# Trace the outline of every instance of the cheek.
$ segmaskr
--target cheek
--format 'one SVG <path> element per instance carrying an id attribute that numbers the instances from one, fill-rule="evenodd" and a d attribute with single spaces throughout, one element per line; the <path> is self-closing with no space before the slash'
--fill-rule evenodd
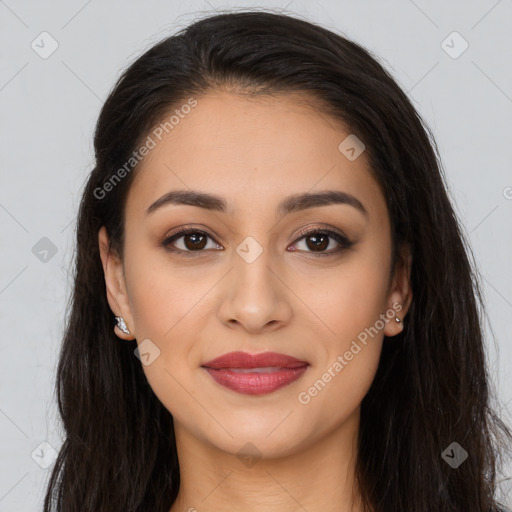
<path id="1" fill-rule="evenodd" d="M 304 406 L 304 412 L 312 430 L 326 431 L 335 427 L 352 415 L 359 407 L 374 379 L 379 363 L 382 348 L 384 321 L 380 317 L 385 310 L 388 275 L 385 271 L 386 265 L 367 264 L 362 257 L 357 263 L 337 273 L 333 272 L 329 279 L 329 285 L 322 289 L 309 287 L 309 298 L 317 302 L 311 306 L 328 328 L 323 329 L 318 345 L 321 349 L 316 352 L 321 354 L 308 379 L 304 381 L 296 397 L 300 409 Z"/>
<path id="2" fill-rule="evenodd" d="M 177 267 L 169 265 L 167 260 L 153 251 L 136 250 L 132 248 L 131 254 L 126 251 L 125 267 L 130 299 L 130 308 L 136 330 L 139 353 L 150 353 L 150 362 L 146 365 L 141 357 L 142 368 L 153 391 L 165 407 L 177 418 L 181 418 L 180 414 L 189 413 L 191 405 L 190 398 L 186 390 L 191 388 L 189 383 L 191 369 L 197 366 L 199 338 L 204 327 L 200 324 L 206 317 L 205 308 L 211 307 L 205 294 L 211 286 L 203 280 L 195 279 L 185 272 L 180 272 Z M 200 412 L 194 410 L 195 415 Z"/>
<path id="3" fill-rule="evenodd" d="M 326 366 L 315 372 L 299 391 L 296 398 L 298 408 L 309 430 L 318 434 L 326 433 L 336 428 L 358 413 L 360 406 L 374 379 L 378 367 L 382 344 L 382 337 L 376 337 L 366 346 L 358 342 L 354 344 L 350 343 L 345 349 L 335 353 Z"/>
<path id="4" fill-rule="evenodd" d="M 316 274 L 315 279 L 301 279 L 297 281 L 296 293 L 315 314 L 322 324 L 322 329 L 338 350 L 341 350 L 361 333 L 375 325 L 381 314 L 385 312 L 387 301 L 389 276 L 388 269 L 388 258 L 384 257 L 376 257 L 377 252 L 361 252 L 351 257 L 350 261 L 332 268 L 324 273 Z M 381 321 L 377 327 L 382 329 Z"/>
<path id="5" fill-rule="evenodd" d="M 381 316 L 386 310 L 389 274 L 388 270 L 390 261 L 385 252 L 375 250 L 362 251 L 344 266 L 340 265 L 337 270 L 332 269 L 327 279 L 319 279 L 309 282 L 307 287 L 303 286 L 302 294 L 307 294 L 309 306 L 322 321 L 322 354 L 309 378 L 301 389 L 302 395 L 298 395 L 298 402 L 303 405 L 311 406 L 319 416 L 325 419 L 325 410 L 330 410 L 330 414 L 337 418 L 350 414 L 360 403 L 371 385 L 378 367 L 382 347 L 384 322 Z M 334 413 L 331 406 L 337 409 Z"/>
<path id="6" fill-rule="evenodd" d="M 137 337 L 148 337 L 163 342 L 177 330 L 188 320 L 187 316 L 193 316 L 193 309 L 205 292 L 205 284 L 204 279 L 196 279 L 178 266 L 172 264 L 171 259 L 159 250 L 151 249 L 137 249 L 131 248 L 131 252 L 126 251 L 127 255 L 125 265 L 127 278 L 131 312 L 137 329 Z"/>

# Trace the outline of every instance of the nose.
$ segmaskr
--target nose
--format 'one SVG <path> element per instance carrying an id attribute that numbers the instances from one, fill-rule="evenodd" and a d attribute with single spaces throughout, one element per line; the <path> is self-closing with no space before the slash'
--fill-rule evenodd
<path id="1" fill-rule="evenodd" d="M 220 320 L 230 328 L 240 328 L 251 334 L 267 332 L 277 329 L 288 323 L 292 316 L 292 308 L 289 301 L 291 292 L 285 281 L 271 266 L 267 251 L 263 251 L 253 262 L 249 262 L 235 253 L 233 259 L 233 267 L 224 281 L 222 290 L 223 298 L 219 311 Z"/>

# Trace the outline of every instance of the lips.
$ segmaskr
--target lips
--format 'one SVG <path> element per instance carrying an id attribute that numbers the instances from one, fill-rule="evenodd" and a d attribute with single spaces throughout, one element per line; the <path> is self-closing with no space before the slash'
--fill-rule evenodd
<path id="1" fill-rule="evenodd" d="M 232 352 L 220 356 L 201 365 L 217 383 L 229 389 L 243 394 L 258 395 L 269 393 L 288 385 L 300 378 L 307 369 L 310 363 L 287 355 L 273 352 L 268 352 L 257 354 L 251 354 L 244 352 Z"/>
<path id="2" fill-rule="evenodd" d="M 306 361 L 300 360 L 284 354 L 272 352 L 267 352 L 256 354 L 251 354 L 244 352 L 230 352 L 222 355 L 214 359 L 203 364 L 203 367 L 218 369 L 223 368 L 238 368 L 247 369 L 271 367 L 278 368 L 297 368 L 310 364 Z"/>

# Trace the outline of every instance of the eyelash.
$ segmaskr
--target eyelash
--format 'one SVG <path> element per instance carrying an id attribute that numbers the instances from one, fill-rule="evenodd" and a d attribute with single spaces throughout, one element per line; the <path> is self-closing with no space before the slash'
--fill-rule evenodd
<path id="1" fill-rule="evenodd" d="M 311 235 L 325 235 L 335 240 L 340 245 L 336 249 L 325 252 L 305 251 L 321 257 L 331 256 L 351 247 L 354 243 L 345 236 L 339 233 L 326 229 L 315 228 L 302 230 L 297 234 L 299 237 L 295 243 Z M 161 245 L 168 251 L 174 253 L 182 254 L 188 257 L 198 253 L 204 252 L 204 249 L 195 251 L 188 250 L 186 251 L 172 247 L 170 244 L 188 234 L 199 234 L 204 235 L 213 240 L 207 232 L 192 228 L 183 228 L 183 229 L 164 239 Z"/>

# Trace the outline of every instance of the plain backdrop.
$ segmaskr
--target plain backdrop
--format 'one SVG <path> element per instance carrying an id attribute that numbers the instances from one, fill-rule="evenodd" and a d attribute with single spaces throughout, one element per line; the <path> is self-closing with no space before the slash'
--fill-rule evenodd
<path id="1" fill-rule="evenodd" d="M 253 8 L 284 9 L 350 37 L 374 53 L 404 89 L 433 131 L 441 153 L 450 192 L 474 253 L 482 278 L 491 326 L 487 325 L 489 362 L 502 413 L 510 418 L 512 391 L 510 320 L 512 316 L 512 238 L 512 147 L 510 122 L 512 118 L 512 4 L 511 0 L 433 1 L 420 0 L 366 1 L 334 0 L 242 3 L 191 0 L 186 4 L 175 1 L 67 0 L 53 1 L 0 0 L 0 246 L 0 320 L 1 324 L 0 395 L 0 511 L 41 511 L 45 488 L 55 453 L 62 441 L 54 394 L 55 371 L 69 293 L 75 217 L 84 182 L 93 165 L 92 135 L 100 107 L 121 71 L 150 45 L 199 18 L 222 10 Z M 510 465 L 504 478 L 512 475 Z M 510 490 L 510 480 L 502 485 Z"/>

